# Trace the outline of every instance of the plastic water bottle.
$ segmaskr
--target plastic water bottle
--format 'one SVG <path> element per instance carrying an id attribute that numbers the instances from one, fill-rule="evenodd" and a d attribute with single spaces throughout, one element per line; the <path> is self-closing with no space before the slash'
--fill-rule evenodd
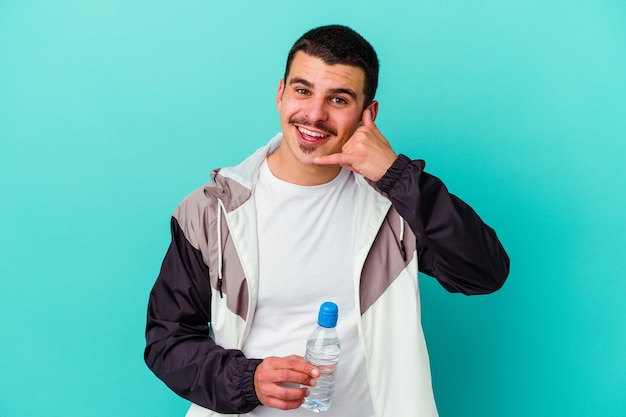
<path id="1" fill-rule="evenodd" d="M 336 380 L 336 372 L 340 351 L 340 343 L 336 328 L 338 313 L 338 308 L 336 304 L 331 302 L 324 302 L 320 308 L 318 318 L 318 325 L 308 338 L 305 356 L 305 361 L 318 367 L 320 371 L 320 377 L 317 379 L 316 386 L 308 388 L 310 393 L 301 407 L 312 412 L 320 412 L 328 410 L 330 408 Z"/>

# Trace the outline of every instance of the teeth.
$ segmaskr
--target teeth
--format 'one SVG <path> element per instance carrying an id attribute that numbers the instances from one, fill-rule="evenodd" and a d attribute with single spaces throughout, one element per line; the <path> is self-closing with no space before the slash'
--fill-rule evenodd
<path id="1" fill-rule="evenodd" d="M 304 128 L 300 127 L 298 127 L 298 130 L 306 135 L 315 137 L 324 138 L 328 136 L 328 135 L 322 133 L 314 132 Z"/>

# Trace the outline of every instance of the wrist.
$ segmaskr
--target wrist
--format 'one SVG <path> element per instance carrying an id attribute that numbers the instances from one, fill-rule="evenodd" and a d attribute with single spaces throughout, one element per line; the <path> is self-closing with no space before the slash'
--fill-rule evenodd
<path id="1" fill-rule="evenodd" d="M 377 187 L 383 192 L 388 193 L 394 186 L 398 180 L 407 169 L 411 163 L 411 159 L 403 154 L 399 154 L 385 173 L 376 183 Z"/>
<path id="2" fill-rule="evenodd" d="M 257 406 L 262 404 L 257 395 L 254 381 L 255 375 L 256 370 L 258 366 L 262 361 L 261 359 L 249 359 L 245 365 L 242 371 L 242 377 L 241 392 L 244 399 L 247 403 L 256 407 Z"/>

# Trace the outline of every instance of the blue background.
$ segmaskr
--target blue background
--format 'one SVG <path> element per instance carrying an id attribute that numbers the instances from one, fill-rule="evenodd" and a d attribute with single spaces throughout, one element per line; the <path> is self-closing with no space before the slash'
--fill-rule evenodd
<path id="1" fill-rule="evenodd" d="M 179 200 L 209 179 L 210 168 L 237 163 L 280 129 L 273 101 L 289 46 L 305 31 L 320 24 L 346 23 L 364 35 L 377 49 L 381 62 L 379 127 L 398 151 L 427 161 L 427 169 L 444 180 L 451 191 L 469 202 L 498 233 L 513 262 L 506 287 L 494 295 L 474 297 L 447 294 L 432 278 L 421 278 L 424 326 L 431 353 L 435 394 L 442 417 L 626 416 L 626 270 L 624 209 L 626 194 L 626 1 L 462 0 L 264 2 L 72 0 L 46 1 L 0 0 L 0 366 L 0 416 L 183 416 L 187 406 L 150 373 L 142 360 L 144 321 L 147 298 L 169 241 L 168 219 Z"/>

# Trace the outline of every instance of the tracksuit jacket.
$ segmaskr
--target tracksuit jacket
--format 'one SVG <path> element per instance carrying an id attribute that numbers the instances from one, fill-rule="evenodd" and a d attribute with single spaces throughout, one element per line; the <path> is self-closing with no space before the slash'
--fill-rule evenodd
<path id="1" fill-rule="evenodd" d="M 439 179 L 424 172 L 424 162 L 400 155 L 382 178 L 374 183 L 354 173 L 358 189 L 358 220 L 353 282 L 355 287 L 356 305 L 360 306 L 359 337 L 365 356 L 373 408 L 377 417 L 420 416 L 437 416 L 431 381 L 428 355 L 421 325 L 418 270 L 436 278 L 447 291 L 469 294 L 489 293 L 501 288 L 508 274 L 509 259 L 493 230 L 466 204 L 450 193 Z M 235 167 L 218 169 L 211 172 L 212 181 L 188 195 L 176 209 L 171 220 L 172 239 L 150 297 L 147 318 L 145 361 L 155 374 L 176 393 L 192 402 L 188 417 L 244 414 L 260 405 L 253 384 L 254 371 L 262 359 L 246 358 L 241 351 L 254 316 L 258 285 L 258 259 L 255 205 L 253 191 L 261 162 L 278 147 L 282 136 L 278 134 L 269 143 Z"/>

